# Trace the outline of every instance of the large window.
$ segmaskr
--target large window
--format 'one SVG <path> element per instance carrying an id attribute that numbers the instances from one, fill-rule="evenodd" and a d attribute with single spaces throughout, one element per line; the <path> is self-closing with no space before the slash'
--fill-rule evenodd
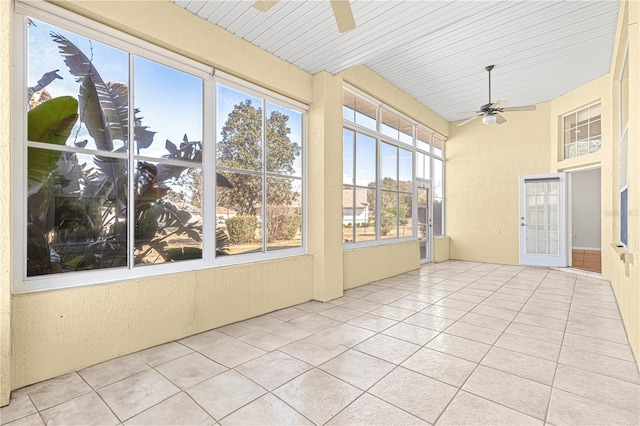
<path id="1" fill-rule="evenodd" d="M 563 118 L 563 133 L 564 159 L 566 159 L 601 152 L 601 105 L 598 103 L 566 115 Z"/>
<path id="2" fill-rule="evenodd" d="M 343 96 L 343 238 L 345 244 L 378 243 L 416 237 L 417 227 L 413 215 L 415 208 L 415 177 L 430 180 L 434 183 L 434 235 L 443 235 L 444 173 L 444 138 L 429 129 L 370 99 L 345 89 Z"/>
<path id="3" fill-rule="evenodd" d="M 16 182 L 24 182 L 17 192 L 16 217 L 24 217 L 23 231 L 16 236 L 15 245 L 24 255 L 20 291 L 71 286 L 223 264 L 302 252 L 303 218 L 303 153 L 306 107 L 229 76 L 216 77 L 216 85 L 210 68 L 114 31 L 44 4 L 42 10 L 19 2 L 17 27 L 25 29 L 24 56 L 15 81 L 25 95 L 16 122 L 16 145 L 16 159 L 27 167 L 17 169 Z M 112 271 L 107 275 L 92 271 L 105 269 Z"/>
<path id="4" fill-rule="evenodd" d="M 620 128 L 619 159 L 619 168 L 620 172 L 619 179 L 619 210 L 620 208 L 619 222 L 620 242 L 624 247 L 628 249 L 628 215 L 629 211 L 628 200 L 629 181 L 628 174 L 628 137 L 629 115 L 629 67 L 628 52 L 627 50 L 623 70 L 620 79 Z"/>

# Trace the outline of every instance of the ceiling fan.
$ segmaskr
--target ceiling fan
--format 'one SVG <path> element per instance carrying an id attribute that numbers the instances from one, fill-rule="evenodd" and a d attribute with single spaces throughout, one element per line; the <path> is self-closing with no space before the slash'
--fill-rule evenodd
<path id="1" fill-rule="evenodd" d="M 490 65 L 484 68 L 489 74 L 489 103 L 482 105 L 478 111 L 471 111 L 461 112 L 457 114 L 476 114 L 476 115 L 458 124 L 459 127 L 470 122 L 479 117 L 483 117 L 482 122 L 487 125 L 495 123 L 500 124 L 506 122 L 506 119 L 501 115 L 499 113 L 510 111 L 535 111 L 536 106 L 504 107 L 500 107 L 508 101 L 497 101 L 492 103 L 491 98 L 491 72 L 495 65 Z"/>
<path id="2" fill-rule="evenodd" d="M 343 33 L 354 29 L 356 25 L 350 5 L 348 0 L 330 0 L 334 15 L 338 26 L 339 32 Z M 253 7 L 263 12 L 267 11 L 275 5 L 280 0 L 258 0 L 253 5 Z"/>

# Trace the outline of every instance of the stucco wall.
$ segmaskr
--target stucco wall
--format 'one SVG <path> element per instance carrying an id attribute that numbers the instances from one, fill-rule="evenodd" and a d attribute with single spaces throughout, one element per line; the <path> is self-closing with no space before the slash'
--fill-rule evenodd
<path id="1" fill-rule="evenodd" d="M 349 250 L 344 251 L 344 288 L 347 289 L 357 287 L 367 283 L 403 273 L 420 267 L 419 250 L 419 244 L 416 240 L 397 244 L 385 245 Z"/>
<path id="2" fill-rule="evenodd" d="M 603 211 L 602 236 L 603 250 L 602 254 L 603 277 L 611 281 L 635 358 L 640 363 L 640 169 L 640 92 L 640 2 L 630 1 L 621 4 L 613 60 L 609 77 L 609 95 L 613 106 L 619 104 L 619 78 L 628 42 L 630 87 L 628 140 L 629 182 L 629 210 L 628 227 L 629 233 L 628 250 L 624 250 L 625 255 L 629 254 L 633 258 L 626 257 L 627 262 L 622 262 L 620 254 L 611 246 L 619 243 L 618 217 L 619 213 L 619 141 L 619 118 L 618 109 L 613 107 L 610 132 L 613 140 L 603 152 L 603 165 L 602 169 L 603 189 L 602 195 Z"/>
<path id="3" fill-rule="evenodd" d="M 510 264 L 518 264 L 519 236 L 519 176 L 524 174 L 549 173 L 549 103 L 538 104 L 535 112 L 505 113 L 506 124 L 486 126 L 479 119 L 460 127 L 453 122 L 450 127 L 450 136 L 446 143 L 446 184 L 445 188 L 447 233 L 450 238 L 450 258 L 455 259 Z"/>

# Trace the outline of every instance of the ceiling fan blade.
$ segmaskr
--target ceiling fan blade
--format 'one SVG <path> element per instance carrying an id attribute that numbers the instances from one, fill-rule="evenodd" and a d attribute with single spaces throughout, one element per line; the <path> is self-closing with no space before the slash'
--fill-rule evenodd
<path id="1" fill-rule="evenodd" d="M 479 115 L 472 117 L 458 124 L 457 127 L 462 126 L 468 123 L 481 116 L 482 115 Z"/>
<path id="2" fill-rule="evenodd" d="M 504 117 L 497 113 L 494 113 L 494 114 L 496 117 L 496 123 L 498 124 L 502 124 L 506 122 L 507 121 Z"/>
<path id="3" fill-rule="evenodd" d="M 343 33 L 354 29 L 356 25 L 350 5 L 348 0 L 331 0 L 331 4 L 338 28 L 339 32 Z"/>
<path id="4" fill-rule="evenodd" d="M 490 108 L 498 108 L 499 106 L 504 104 L 508 102 L 509 101 L 503 100 L 499 100 L 494 102 L 490 105 Z"/>
<path id="5" fill-rule="evenodd" d="M 253 5 L 253 7 L 261 11 L 261 12 L 265 12 L 267 11 L 275 5 L 279 0 L 257 0 Z"/>
<path id="6" fill-rule="evenodd" d="M 521 106 L 519 107 L 511 107 L 501 108 L 500 110 L 501 112 L 508 111 L 534 111 L 536 108 L 536 106 Z"/>

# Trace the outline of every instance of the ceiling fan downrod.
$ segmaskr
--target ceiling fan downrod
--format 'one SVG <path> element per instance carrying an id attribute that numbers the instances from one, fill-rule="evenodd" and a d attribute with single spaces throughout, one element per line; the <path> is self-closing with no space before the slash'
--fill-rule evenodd
<path id="1" fill-rule="evenodd" d="M 489 74 L 489 100 L 488 104 L 490 107 L 492 103 L 491 100 L 491 72 L 494 67 L 494 65 L 490 65 L 485 67 L 485 70 L 487 70 Z"/>

